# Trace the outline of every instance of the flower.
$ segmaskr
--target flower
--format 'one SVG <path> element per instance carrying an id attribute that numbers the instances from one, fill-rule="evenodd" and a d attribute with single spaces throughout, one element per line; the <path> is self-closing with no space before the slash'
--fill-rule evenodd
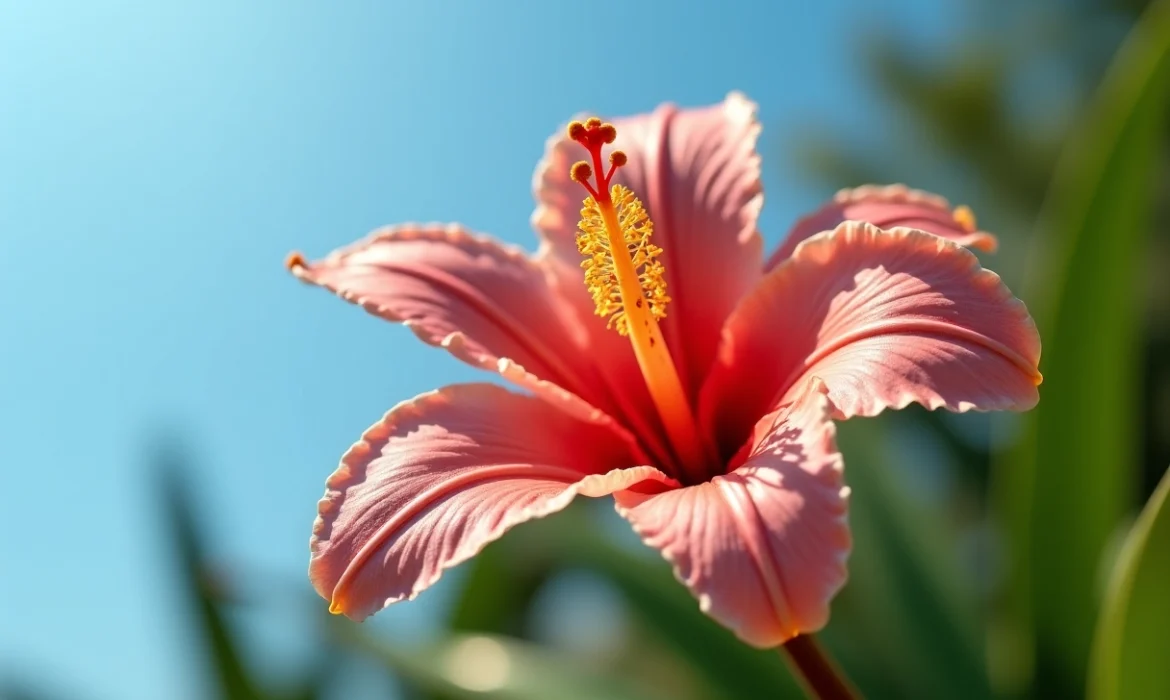
<path id="1" fill-rule="evenodd" d="M 288 264 L 298 279 L 324 287 L 378 316 L 407 325 L 421 340 L 514 382 L 525 394 L 484 383 L 449 386 L 401 403 L 365 432 L 328 480 L 311 541 L 310 579 L 333 611 L 357 619 L 417 594 L 516 524 L 561 510 L 576 496 L 613 496 L 619 510 L 647 544 L 660 550 L 705 611 L 753 646 L 769 647 L 826 624 L 831 599 L 844 583 L 851 540 L 834 421 L 916 403 L 954 411 L 1028 409 L 1038 401 L 1040 338 L 1023 304 L 962 245 L 992 249 L 995 237 L 977 230 L 970 210 L 904 187 L 867 187 L 843 192 L 797 225 L 779 250 L 766 260 L 756 221 L 762 205 L 755 105 L 735 92 L 719 104 L 695 110 L 664 105 L 652 113 L 623 119 L 578 121 L 550 140 L 534 181 L 538 205 L 532 221 L 543 242 L 534 258 L 456 226 L 400 224 L 312 263 L 295 254 Z"/>

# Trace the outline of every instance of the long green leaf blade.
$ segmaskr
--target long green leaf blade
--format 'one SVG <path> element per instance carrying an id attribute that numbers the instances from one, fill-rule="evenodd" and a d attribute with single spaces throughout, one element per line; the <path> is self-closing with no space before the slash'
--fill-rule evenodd
<path id="1" fill-rule="evenodd" d="M 256 700 L 264 696 L 244 665 L 236 640 L 231 633 L 217 599 L 213 581 L 206 565 L 205 554 L 188 488 L 184 482 L 185 461 L 174 446 L 168 445 L 157 453 L 153 467 L 158 481 L 159 500 L 163 508 L 169 543 L 177 559 L 181 587 L 206 650 L 209 675 L 213 677 L 216 696 L 225 700 Z"/>
<path id="2" fill-rule="evenodd" d="M 1148 698 L 1170 698 L 1170 667 L 1166 664 L 1170 647 L 1170 477 L 1168 471 L 1130 532 L 1115 567 L 1097 631 L 1092 658 L 1089 696 L 1091 700 L 1144 700 Z"/>
<path id="3" fill-rule="evenodd" d="M 1131 505 L 1138 463 L 1138 382 L 1140 317 L 1137 271 L 1146 243 L 1153 191 L 1153 173 L 1163 140 L 1164 119 L 1170 90 L 1170 3 L 1155 2 L 1135 28 L 1115 60 L 1078 134 L 1069 142 L 1056 171 L 1045 210 L 1044 264 L 1034 271 L 1032 294 L 1028 295 L 1045 344 L 1040 407 L 1026 417 L 1023 439 L 1009 457 L 998 464 L 997 486 L 1012 555 L 1011 606 L 1024 623 L 1010 657 L 1034 660 L 1034 667 L 1015 669 L 1023 685 L 1032 677 L 1038 694 L 1071 698 L 1081 695 L 1097 607 L 1097 579 L 1106 545 Z"/>

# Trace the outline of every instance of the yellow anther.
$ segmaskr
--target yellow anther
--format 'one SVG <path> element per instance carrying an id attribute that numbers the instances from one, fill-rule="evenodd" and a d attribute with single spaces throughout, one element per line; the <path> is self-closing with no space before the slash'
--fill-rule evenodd
<path id="1" fill-rule="evenodd" d="M 587 183 L 592 174 L 592 169 L 588 163 L 584 161 L 578 161 L 571 167 L 570 174 L 572 180 L 579 183 Z"/>
<path id="2" fill-rule="evenodd" d="M 587 258 L 581 263 L 585 271 L 585 280 L 594 302 L 597 315 L 608 318 L 608 326 L 615 329 L 623 336 L 629 335 L 629 318 L 621 290 L 615 255 L 621 256 L 631 264 L 640 290 L 633 302 L 640 309 L 644 303 L 655 320 L 664 319 L 670 298 L 667 296 L 663 265 L 657 260 L 663 250 L 649 242 L 653 226 L 640 200 L 626 186 L 614 185 L 610 193 L 611 205 L 615 211 L 621 238 L 615 252 L 614 243 L 607 230 L 605 218 L 600 205 L 592 196 L 584 201 L 576 242 L 579 252 Z"/>
<path id="3" fill-rule="evenodd" d="M 586 132 L 586 128 L 584 124 L 579 121 L 573 121 L 568 125 L 567 134 L 570 139 L 574 141 L 580 140 Z"/>
<path id="4" fill-rule="evenodd" d="M 954 221 L 967 232 L 975 232 L 977 228 L 976 218 L 972 210 L 967 205 L 961 205 L 954 210 L 953 215 Z"/>
<path id="5" fill-rule="evenodd" d="M 610 154 L 609 161 L 614 167 L 623 167 L 627 162 L 627 157 L 625 153 L 619 150 L 615 150 Z"/>
<path id="6" fill-rule="evenodd" d="M 602 142 L 606 144 L 612 144 L 616 137 L 616 129 L 611 123 L 603 123 L 598 128 L 598 135 Z"/>

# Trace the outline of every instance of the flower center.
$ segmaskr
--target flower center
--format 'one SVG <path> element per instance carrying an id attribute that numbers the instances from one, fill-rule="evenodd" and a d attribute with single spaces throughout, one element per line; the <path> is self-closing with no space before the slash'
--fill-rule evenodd
<path id="1" fill-rule="evenodd" d="M 574 122 L 569 125 L 568 136 L 588 150 L 592 163 L 581 161 L 572 166 L 570 174 L 589 194 L 583 204 L 577 239 L 578 249 L 584 255 L 585 283 L 593 298 L 596 314 L 608 319 L 608 326 L 629 339 L 650 394 L 684 470 L 688 477 L 701 481 L 706 479 L 707 450 L 701 437 L 677 371 L 658 324 L 665 317 L 668 302 L 663 264 L 657 260 L 663 250 L 650 243 L 653 226 L 642 204 L 631 190 L 621 185 L 611 185 L 614 174 L 628 159 L 621 150 L 610 152 L 608 170 L 603 167 L 602 148 L 616 139 L 616 127 L 593 117 L 584 123 Z M 596 172 L 595 184 L 589 181 Z"/>

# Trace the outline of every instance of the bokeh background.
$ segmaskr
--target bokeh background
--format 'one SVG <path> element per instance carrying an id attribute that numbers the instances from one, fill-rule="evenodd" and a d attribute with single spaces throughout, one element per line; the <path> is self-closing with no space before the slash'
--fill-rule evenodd
<path id="1" fill-rule="evenodd" d="M 800 697 L 778 655 L 749 650 L 702 616 L 657 555 L 641 546 L 604 503 L 582 504 L 541 524 L 521 527 L 424 594 L 359 626 L 329 616 L 307 582 L 308 538 L 317 500 L 341 453 L 395 402 L 451 381 L 491 381 L 395 327 L 292 280 L 281 261 L 291 248 L 317 257 L 387 222 L 453 220 L 533 250 L 531 176 L 547 137 L 573 113 L 631 114 L 669 100 L 688 107 L 712 103 L 739 89 L 760 104 L 766 204 L 760 227 L 769 244 L 839 187 L 901 181 L 971 205 L 1002 248 L 984 259 L 1039 316 L 1046 346 L 1041 410 L 1029 416 L 942 415 L 913 410 L 843 426 L 841 441 L 854 494 L 851 578 L 822 637 L 869 697 L 1083 697 L 1094 631 L 1120 542 L 1170 461 L 1170 247 L 1166 234 L 1164 42 L 1165 18 L 1123 49 L 1147 3 L 1136 0 L 774 3 L 443 1 L 294 2 L 0 0 L 0 455 L 5 533 L 0 542 L 0 695 L 32 699 L 357 698 L 721 698 Z"/>

